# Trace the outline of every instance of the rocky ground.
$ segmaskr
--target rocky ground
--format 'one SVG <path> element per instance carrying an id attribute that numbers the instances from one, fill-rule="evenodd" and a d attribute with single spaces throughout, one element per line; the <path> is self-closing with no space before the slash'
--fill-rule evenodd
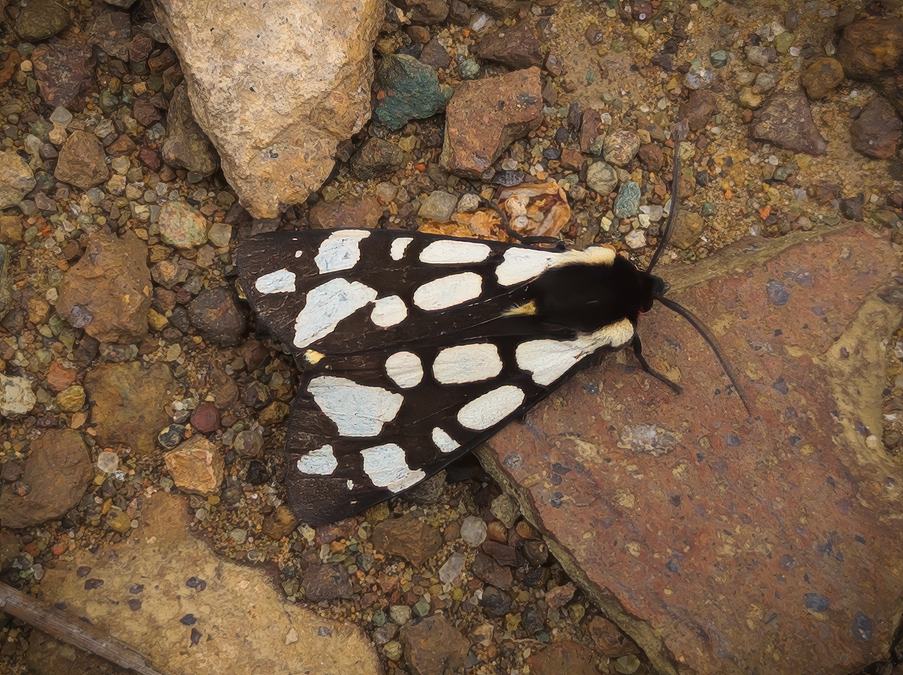
<path id="1" fill-rule="evenodd" d="M 210 545 L 218 559 L 252 567 L 252 577 L 229 566 L 231 578 L 280 590 L 261 601 L 261 634 L 271 625 L 273 643 L 249 642 L 247 650 L 290 648 L 319 620 L 321 637 L 346 628 L 350 636 L 334 649 L 376 650 L 358 669 L 397 672 L 651 673 L 652 663 L 599 609 L 555 561 L 542 537 L 476 463 L 453 467 L 406 496 L 331 527 L 298 525 L 282 502 L 280 449 L 294 386 L 294 367 L 278 346 L 259 335 L 234 285 L 234 241 L 264 230 L 355 224 L 498 237 L 495 215 L 479 210 L 479 196 L 499 199 L 523 234 L 559 234 L 574 244 L 609 243 L 643 261 L 651 255 L 668 205 L 674 120 L 687 118 L 690 134 L 682 144 L 684 211 L 668 257 L 673 261 L 698 261 L 746 235 L 772 239 L 855 220 L 898 244 L 903 240 L 899 61 L 903 35 L 902 13 L 889 2 L 732 3 L 707 0 L 691 3 L 572 0 L 402 0 L 379 16 L 372 121 L 337 149 L 338 162 L 321 189 L 277 218 L 253 218 L 224 178 L 218 155 L 193 118 L 179 62 L 147 2 L 0 2 L 4 17 L 0 57 L 0 554 L 3 580 L 34 595 L 66 599 L 96 619 L 140 625 L 170 618 L 184 649 L 203 648 L 208 634 L 240 643 L 242 615 L 230 603 L 254 599 L 205 591 L 216 560 L 200 549 L 186 573 L 181 592 L 194 594 L 174 609 L 143 600 L 108 559 L 133 554 L 151 570 L 165 568 L 166 550 L 150 545 L 146 531 L 160 533 L 161 493 L 178 494 L 188 522 L 169 521 Z M 103 668 L 0 615 L 0 671 L 50 673 Z M 903 450 L 903 333 L 891 340 L 883 405 L 883 451 L 893 460 Z M 307 618 L 286 625 L 281 608 L 288 605 Z M 108 597 L 114 579 L 126 590 Z"/>

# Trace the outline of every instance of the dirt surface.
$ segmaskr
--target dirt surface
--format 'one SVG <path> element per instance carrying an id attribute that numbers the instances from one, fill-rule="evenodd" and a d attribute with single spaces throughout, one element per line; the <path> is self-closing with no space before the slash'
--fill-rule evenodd
<path id="1" fill-rule="evenodd" d="M 2 579 L 27 592 L 54 599 L 44 577 L 98 551 L 124 545 L 145 522 L 144 508 L 155 492 L 179 493 L 193 532 L 223 559 L 262 569 L 288 603 L 367 634 L 386 672 L 425 672 L 437 662 L 471 672 L 653 672 L 653 664 L 554 560 L 538 532 L 518 514 L 516 505 L 476 463 L 457 466 L 409 494 L 347 521 L 315 530 L 295 521 L 285 508 L 281 482 L 285 416 L 294 391 L 295 370 L 279 346 L 254 333 L 253 320 L 234 288 L 234 242 L 255 232 L 355 222 L 458 234 L 499 235 L 491 215 L 465 206 L 477 194 L 491 199 L 501 185 L 556 180 L 573 213 L 561 234 L 570 244 L 608 243 L 644 262 L 653 254 L 669 193 L 673 125 L 680 111 L 700 121 L 681 145 L 683 218 L 665 262 L 699 260 L 744 237 L 778 238 L 796 231 L 820 231 L 851 217 L 900 245 L 903 189 L 899 149 L 888 159 L 869 158 L 851 148 L 851 123 L 877 93 L 870 82 L 845 80 L 806 106 L 827 150 L 815 156 L 752 140 L 749 129 L 777 91 L 798 91 L 801 72 L 811 58 L 835 55 L 839 29 L 865 15 L 889 26 L 902 10 L 878 2 L 740 3 L 636 2 L 633 7 L 594 0 L 450 3 L 451 14 L 437 23 L 413 22 L 391 7 L 376 46 L 377 62 L 399 52 L 436 64 L 440 88 L 521 68 L 475 58 L 478 44 L 489 32 L 525 19 L 536 25 L 544 98 L 541 125 L 510 144 L 480 179 L 457 177 L 441 165 L 445 115 L 409 121 L 394 132 L 373 123 L 339 149 L 337 167 L 320 191 L 276 220 L 254 220 L 221 175 L 181 166 L 162 149 L 167 138 L 188 136 L 184 111 L 167 119 L 167 107 L 180 97 L 181 70 L 144 0 L 126 10 L 86 0 L 71 3 L 29 2 L 0 3 L 4 16 L 0 46 L 0 151 L 19 156 L 0 171 L 0 491 L 21 497 L 42 489 L 25 481 L 34 449 L 51 429 L 73 429 L 87 445 L 94 476 L 77 504 L 61 517 L 22 529 L 0 528 Z M 222 459 L 223 480 L 212 494 L 193 494 L 166 469 L 164 453 L 203 433 Z M 99 238 L 133 243 L 117 245 L 139 283 L 150 275 L 150 305 L 109 297 L 92 301 L 90 268 L 116 292 L 101 259 L 87 259 Z M 29 628 L 0 614 L 0 673 L 37 672 L 60 649 Z M 884 445 L 892 457 L 903 449 L 903 333 L 890 338 L 881 407 Z M 87 327 L 99 320 L 115 328 L 123 342 L 99 341 Z M 83 657 L 71 651 L 64 656 L 71 672 L 92 672 Z M 389 143 L 364 162 L 360 149 L 376 138 Z M 376 83 L 373 103 L 386 103 L 388 88 Z M 802 122 L 790 119 L 779 131 L 791 137 Z M 66 280 L 75 303 L 58 305 Z M 630 181 L 638 185 L 639 204 L 628 204 Z M 448 222 L 434 218 L 460 197 Z M 602 186 L 600 161 L 616 182 Z M 123 393 L 119 370 L 136 383 Z M 480 13 L 487 6 L 502 7 L 502 16 Z M 415 630 L 427 616 L 436 630 Z M 891 654 L 875 672 L 891 672 Z M 788 629 L 787 650 L 799 639 Z"/>

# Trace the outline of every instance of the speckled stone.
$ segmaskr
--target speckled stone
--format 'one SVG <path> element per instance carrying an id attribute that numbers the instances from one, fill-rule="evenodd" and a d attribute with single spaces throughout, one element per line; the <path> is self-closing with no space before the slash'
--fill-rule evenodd
<path id="1" fill-rule="evenodd" d="M 640 146 L 640 140 L 638 136 L 635 132 L 628 130 L 613 131 L 606 135 L 603 145 L 603 155 L 606 161 L 620 167 L 626 166 L 631 161 L 638 151 Z"/>
<path id="2" fill-rule="evenodd" d="M 639 185 L 633 181 L 627 181 L 621 185 L 613 206 L 614 215 L 619 218 L 626 218 L 635 217 L 639 211 L 639 204 L 641 197 L 641 191 Z"/>

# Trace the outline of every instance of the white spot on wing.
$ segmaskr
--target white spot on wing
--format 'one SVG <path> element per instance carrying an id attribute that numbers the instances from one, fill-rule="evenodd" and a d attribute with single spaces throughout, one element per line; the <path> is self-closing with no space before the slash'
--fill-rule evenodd
<path id="1" fill-rule="evenodd" d="M 433 442 L 442 453 L 450 453 L 456 450 L 460 447 L 460 444 L 452 438 L 442 429 L 438 427 L 434 427 L 431 435 Z"/>
<path id="2" fill-rule="evenodd" d="M 330 376 L 321 376 L 312 379 L 308 386 L 308 391 L 321 411 L 335 423 L 339 434 L 343 436 L 360 437 L 378 436 L 384 424 L 393 420 L 397 414 L 403 402 L 402 396 L 382 388 L 361 385 L 349 379 Z"/>
<path id="3" fill-rule="evenodd" d="M 321 243 L 315 261 L 321 274 L 349 269 L 353 268 L 360 258 L 360 241 L 371 235 L 368 230 L 337 230 Z"/>
<path id="4" fill-rule="evenodd" d="M 385 487 L 396 493 L 406 489 L 417 483 L 425 477 L 425 473 L 421 470 L 412 470 L 407 466 L 404 450 L 394 442 L 365 449 L 360 452 L 363 458 L 363 468 L 373 484 L 378 487 Z"/>
<path id="5" fill-rule="evenodd" d="M 302 348 L 331 333 L 341 321 L 374 300 L 378 294 L 375 290 L 359 282 L 349 282 L 341 277 L 324 283 L 308 292 L 305 305 L 296 317 L 295 328 L 294 346 Z"/>
<path id="6" fill-rule="evenodd" d="M 292 292 L 296 291 L 295 284 L 296 275 L 285 268 L 260 276 L 255 283 L 255 289 L 262 294 L 283 293 Z"/>
<path id="7" fill-rule="evenodd" d="M 348 490 L 352 490 L 354 488 L 354 484 L 353 480 L 349 479 L 346 482 L 346 486 Z"/>
<path id="8" fill-rule="evenodd" d="M 423 370 L 420 358 L 416 354 L 406 351 L 401 351 L 393 354 L 387 358 L 385 366 L 387 374 L 400 388 L 410 388 L 415 386 L 420 383 L 423 377 Z"/>
<path id="9" fill-rule="evenodd" d="M 482 278 L 474 272 L 466 272 L 443 277 L 429 282 L 422 285 L 415 290 L 413 297 L 414 304 L 425 310 L 441 310 L 477 298 L 482 290 Z"/>
<path id="10" fill-rule="evenodd" d="M 297 462 L 297 467 L 299 471 L 306 474 L 321 475 L 331 475 L 338 465 L 338 463 L 334 455 L 332 446 L 327 444 L 302 456 Z"/>
<path id="11" fill-rule="evenodd" d="M 496 269 L 496 278 L 501 285 L 508 286 L 527 281 L 534 278 L 551 266 L 556 259 L 562 255 L 561 253 L 514 247 L 506 250 L 503 256 L 503 261 Z"/>
<path id="12" fill-rule="evenodd" d="M 496 376 L 501 372 L 503 365 L 497 347 L 491 343 L 477 343 L 456 346 L 443 349 L 438 354 L 433 364 L 433 373 L 437 381 L 444 384 L 452 384 L 472 382 L 488 379 Z"/>
<path id="13" fill-rule="evenodd" d="M 421 252 L 419 258 L 421 262 L 432 264 L 459 264 L 480 262 L 486 259 L 491 252 L 490 246 L 482 243 L 450 240 L 439 240 L 428 244 Z"/>
<path id="14" fill-rule="evenodd" d="M 413 241 L 413 237 L 400 237 L 393 240 L 390 246 L 390 256 L 393 260 L 397 261 L 402 259 L 409 244 Z"/>
<path id="15" fill-rule="evenodd" d="M 371 321 L 376 325 L 382 327 L 389 327 L 397 324 L 404 320 L 407 316 L 407 308 L 403 300 L 398 295 L 393 295 L 376 300 L 374 307 L 371 313 Z"/>
<path id="16" fill-rule="evenodd" d="M 295 258 L 299 258 L 302 257 L 303 253 L 303 251 L 301 250 L 297 250 L 294 255 Z"/>
<path id="17" fill-rule="evenodd" d="M 580 335 L 575 340 L 559 341 L 547 339 L 534 340 L 522 343 L 517 348 L 515 354 L 518 367 L 530 374 L 535 383 L 544 386 L 552 384 L 585 357 L 606 346 L 616 348 L 626 344 L 633 336 L 633 327 L 629 320 L 624 319 L 599 329 L 592 333 Z"/>
<path id="18" fill-rule="evenodd" d="M 463 406 L 457 414 L 457 419 L 462 426 L 475 430 L 486 430 L 501 421 L 516 410 L 524 402 L 525 394 L 521 389 L 513 385 L 504 385 L 486 393 Z"/>

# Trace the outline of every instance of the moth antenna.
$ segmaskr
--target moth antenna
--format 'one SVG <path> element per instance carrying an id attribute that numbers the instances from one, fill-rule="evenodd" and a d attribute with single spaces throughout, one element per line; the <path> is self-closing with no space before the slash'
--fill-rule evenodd
<path id="1" fill-rule="evenodd" d="M 687 131 L 687 122 L 681 119 L 675 127 L 672 137 L 674 141 L 671 193 L 671 207 L 660 240 L 646 271 L 648 273 L 652 272 L 670 241 L 679 208 L 680 199 L 679 195 L 680 177 L 680 142 L 685 139 Z"/>
<path id="2" fill-rule="evenodd" d="M 564 249 L 564 243 L 559 239 L 555 237 L 537 236 L 525 236 L 520 234 L 511 227 L 509 218 L 503 209 L 494 201 L 488 200 L 481 197 L 480 200 L 481 205 L 490 208 L 499 216 L 502 227 L 508 236 L 522 244 L 527 245 L 539 244 L 546 245 L 550 245 L 556 248 Z"/>
<path id="3" fill-rule="evenodd" d="M 724 372 L 730 381 L 742 402 L 747 412 L 751 417 L 752 413 L 749 402 L 744 390 L 741 386 L 732 367 L 724 355 L 714 336 L 702 321 L 692 312 L 678 303 L 668 298 L 656 296 L 656 299 L 667 308 L 685 318 L 690 324 L 705 340 L 717 358 Z"/>

